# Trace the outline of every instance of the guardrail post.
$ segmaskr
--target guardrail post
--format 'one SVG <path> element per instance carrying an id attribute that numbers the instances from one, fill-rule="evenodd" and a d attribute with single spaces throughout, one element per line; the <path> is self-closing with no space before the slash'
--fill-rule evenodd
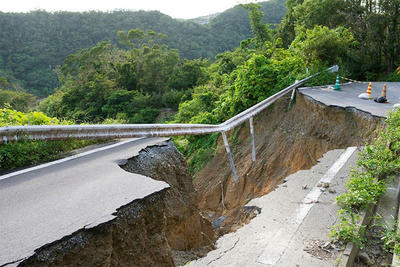
<path id="1" fill-rule="evenodd" d="M 289 104 L 288 109 L 290 109 L 294 101 L 295 95 L 295 93 L 297 89 L 296 87 L 294 88 L 293 89 L 291 95 Z M 295 82 L 297 83 L 298 81 L 296 80 Z"/>
<path id="2" fill-rule="evenodd" d="M 290 102 L 291 100 L 291 104 L 293 102 L 295 95 L 296 88 L 295 87 L 292 91 L 291 97 Z"/>
<path id="3" fill-rule="evenodd" d="M 249 120 L 250 128 L 251 139 L 252 149 L 252 158 L 253 162 L 256 162 L 256 157 L 255 142 L 254 129 L 253 122 L 253 118 L 252 116 Z"/>
<path id="4" fill-rule="evenodd" d="M 221 132 L 225 146 L 226 150 L 233 174 L 235 182 L 238 182 L 239 180 L 232 156 L 229 145 L 225 132 Z"/>

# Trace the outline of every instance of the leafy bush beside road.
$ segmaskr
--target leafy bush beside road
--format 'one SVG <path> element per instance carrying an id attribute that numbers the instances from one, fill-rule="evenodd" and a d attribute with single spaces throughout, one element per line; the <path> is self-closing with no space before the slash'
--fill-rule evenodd
<path id="1" fill-rule="evenodd" d="M 351 242 L 361 246 L 365 240 L 363 228 L 360 229 L 359 214 L 367 209 L 370 204 L 376 204 L 378 200 L 386 191 L 385 179 L 400 174 L 400 110 L 391 111 L 386 121 L 386 128 L 382 130 L 372 144 L 368 144 L 364 150 L 360 153 L 357 163 L 358 169 L 352 170 L 349 180 L 346 185 L 347 191 L 335 199 L 342 208 L 338 213 L 340 219 L 338 224 L 334 226 L 330 234 L 333 241 L 346 243 Z M 393 243 L 393 247 L 398 246 L 397 241 Z M 355 227 L 360 230 L 354 230 Z"/>
<path id="2" fill-rule="evenodd" d="M 76 140 L 54 141 L 31 141 L 25 140 L 18 142 L 10 142 L 0 145 L 0 173 L 2 172 L 9 171 L 13 169 L 37 164 L 53 160 L 60 158 L 62 154 L 72 150 L 99 142 L 92 140 Z M 9 126 L 28 125 L 28 120 L 30 125 L 48 125 L 69 124 L 65 121 L 61 122 L 56 118 L 51 118 L 40 112 L 33 112 L 25 113 L 9 109 L 0 109 L 0 127 Z"/>

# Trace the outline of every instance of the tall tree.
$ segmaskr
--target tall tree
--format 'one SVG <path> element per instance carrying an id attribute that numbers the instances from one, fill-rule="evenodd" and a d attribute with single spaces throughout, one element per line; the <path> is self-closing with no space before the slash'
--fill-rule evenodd
<path id="1" fill-rule="evenodd" d="M 294 40 L 296 27 L 304 27 L 310 29 L 317 25 L 326 26 L 330 28 L 335 28 L 339 26 L 343 26 L 351 30 L 355 39 L 358 44 L 357 48 L 348 53 L 345 65 L 355 76 L 368 79 L 377 79 L 382 74 L 392 72 L 398 64 L 398 60 L 397 56 L 400 51 L 400 27 L 399 23 L 400 17 L 400 0 L 328 0 L 292 0 L 287 2 L 288 8 L 288 12 L 284 19 L 279 31 L 279 35 L 287 46 Z"/>
<path id="2" fill-rule="evenodd" d="M 271 41 L 272 39 L 272 32 L 270 28 L 271 24 L 265 24 L 261 21 L 265 13 L 260 10 L 261 6 L 258 4 L 254 3 L 250 3 L 248 4 L 242 4 L 241 6 L 249 11 L 249 16 L 250 20 L 251 30 L 254 36 L 256 42 L 256 46 L 260 47 L 261 46 L 267 41 Z"/>

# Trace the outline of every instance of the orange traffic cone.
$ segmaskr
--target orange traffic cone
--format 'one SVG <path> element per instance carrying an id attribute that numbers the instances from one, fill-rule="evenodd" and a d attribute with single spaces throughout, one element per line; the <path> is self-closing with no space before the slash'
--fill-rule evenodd
<path id="1" fill-rule="evenodd" d="M 381 98 L 382 97 L 386 98 L 387 97 L 386 94 L 387 85 L 385 83 L 382 90 Z"/>
<path id="2" fill-rule="evenodd" d="M 372 89 L 372 83 L 370 82 L 367 89 L 366 93 L 363 93 L 358 96 L 359 98 L 364 99 L 368 99 L 366 100 L 372 99 L 371 91 Z"/>
<path id="3" fill-rule="evenodd" d="M 372 93 L 371 95 L 372 91 L 372 83 L 370 82 L 367 89 L 366 93 L 369 95 L 369 99 L 372 99 Z"/>
<path id="4" fill-rule="evenodd" d="M 387 86 L 385 83 L 382 90 L 382 92 L 381 96 L 373 100 L 376 102 L 381 103 L 388 103 L 386 95 L 386 90 Z"/>

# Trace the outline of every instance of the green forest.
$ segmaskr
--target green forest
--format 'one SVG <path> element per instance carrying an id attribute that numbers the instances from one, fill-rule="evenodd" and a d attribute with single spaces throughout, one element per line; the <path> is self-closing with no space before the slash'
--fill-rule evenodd
<path id="1" fill-rule="evenodd" d="M 259 4 L 252 3 L 238 6 L 214 17 L 205 26 L 191 21 L 178 21 L 157 12 L 70 13 L 66 12 L 52 13 L 37 11 L 25 14 L 0 14 L 1 24 L 0 50 L 2 70 L 0 80 L 0 107 L 4 118 L 10 111 L 27 112 L 37 111 L 44 116 L 56 119 L 61 123 L 152 123 L 156 122 L 195 123 L 220 123 L 253 105 L 300 79 L 334 64 L 340 65 L 340 74 L 354 79 L 371 80 L 400 81 L 400 76 L 396 71 L 400 64 L 400 28 L 399 24 L 400 0 L 369 1 L 329 0 L 288 0 L 284 5 L 282 1 L 272 1 Z M 218 135 L 199 137 L 182 137 L 175 140 L 178 147 L 187 156 L 192 171 L 196 172 L 214 152 Z M 313 80 L 310 84 L 326 84 L 334 82 L 334 75 L 326 73 Z M 25 123 L 3 119 L 3 125 L 24 125 Z M 141 21 L 146 24 L 135 23 L 135 27 L 129 27 L 131 20 Z M 22 165 L 10 163 L 5 169 Z M 1 151 L 3 158 L 10 157 L 7 152 Z M 43 25 L 37 29 L 31 27 L 35 25 Z"/>
<path id="2" fill-rule="evenodd" d="M 117 32 L 139 28 L 144 31 L 151 30 L 169 36 L 161 42 L 171 48 L 178 49 L 181 57 L 186 59 L 205 58 L 213 59 L 217 54 L 237 47 L 241 40 L 251 37 L 250 26 L 246 10 L 237 6 L 218 15 L 205 25 L 201 25 L 190 20 L 177 20 L 156 11 L 149 12 L 143 11 L 83 12 L 85 13 L 67 12 L 62 11 L 51 13 L 39 10 L 28 13 L 6 13 L 0 12 L 0 76 L 6 78 L 9 84 L 8 88 L 31 93 L 42 98 L 52 93 L 59 84 L 55 71 L 58 65 L 61 65 L 68 55 L 76 53 L 81 49 L 90 48 L 102 41 L 107 41 L 120 47 Z M 286 12 L 284 0 L 274 0 L 261 3 L 262 10 L 267 11 L 263 19 L 264 23 L 278 24 Z M 0 88 L 4 87 L 0 82 Z"/>

